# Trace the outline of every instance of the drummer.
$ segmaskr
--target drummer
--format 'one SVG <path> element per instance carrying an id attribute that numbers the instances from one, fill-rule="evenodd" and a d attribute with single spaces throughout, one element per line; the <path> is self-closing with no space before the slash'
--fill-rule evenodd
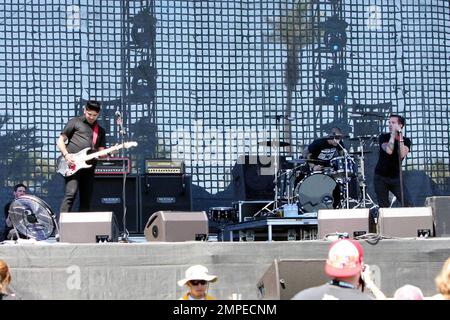
<path id="1" fill-rule="evenodd" d="M 341 146 L 344 146 L 342 140 L 345 137 L 342 131 L 339 127 L 333 127 L 331 131 L 329 136 L 321 138 L 315 140 L 303 150 L 303 159 L 318 160 L 310 162 L 310 168 L 314 171 L 322 171 L 327 168 L 330 168 L 331 166 L 330 160 L 336 157 L 343 155 L 343 150 Z"/>

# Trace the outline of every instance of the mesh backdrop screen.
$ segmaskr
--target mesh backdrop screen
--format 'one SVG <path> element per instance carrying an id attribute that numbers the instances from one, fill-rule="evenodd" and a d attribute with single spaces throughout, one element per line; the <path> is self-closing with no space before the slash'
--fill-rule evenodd
<path id="1" fill-rule="evenodd" d="M 231 171 L 240 155 L 271 155 L 274 150 L 258 143 L 278 138 L 291 144 L 280 151 L 282 155 L 299 158 L 304 147 L 327 132 L 327 126 L 341 120 L 351 138 L 360 135 L 376 135 L 387 130 L 387 118 L 390 112 L 402 114 L 407 118 L 406 134 L 414 143 L 404 165 L 407 175 L 426 178 L 434 195 L 450 195 L 449 178 L 449 105 L 450 6 L 447 0 L 409 1 L 314 1 L 263 0 L 239 1 L 220 0 L 202 1 L 110 1 L 76 0 L 46 1 L 0 0 L 0 171 L 1 201 L 7 203 L 13 184 L 25 182 L 33 194 L 41 196 L 56 210 L 63 195 L 62 178 L 55 173 L 55 162 L 58 156 L 56 141 L 66 122 L 81 112 L 85 100 L 96 99 L 104 104 L 99 122 L 106 129 L 108 145 L 119 142 L 117 125 L 114 119 L 114 110 L 123 111 L 128 140 L 139 137 L 145 146 L 125 153 L 133 159 L 132 173 L 143 174 L 144 160 L 150 158 L 182 159 L 201 195 L 194 193 L 193 198 L 216 198 L 225 202 L 231 197 L 227 192 L 232 181 Z M 330 65 L 332 55 L 324 49 L 322 23 L 338 12 L 348 24 L 346 41 L 338 60 L 348 73 L 346 94 L 341 105 L 326 105 L 316 102 L 324 95 L 322 74 Z M 366 147 L 373 151 L 366 164 L 369 178 L 377 156 L 375 146 Z M 277 115 L 291 116 L 292 120 L 276 119 Z M 155 24 L 141 22 L 150 16 Z M 145 72 L 139 79 L 140 64 Z M 384 115 L 371 117 L 369 112 Z M 353 141 L 350 148 L 359 148 Z"/>

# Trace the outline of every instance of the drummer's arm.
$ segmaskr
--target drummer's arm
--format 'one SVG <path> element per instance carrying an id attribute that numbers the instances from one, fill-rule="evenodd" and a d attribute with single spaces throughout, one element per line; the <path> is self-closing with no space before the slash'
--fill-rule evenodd
<path id="1" fill-rule="evenodd" d="M 302 153 L 303 158 L 306 159 L 311 159 L 312 157 L 312 152 L 311 154 L 308 148 L 309 147 L 305 147 L 305 148 Z M 314 165 L 315 167 L 314 163 L 310 163 L 308 164 L 310 168 L 310 169 L 314 170 Z"/>
<path id="2" fill-rule="evenodd" d="M 305 159 L 310 159 L 311 155 L 311 153 L 309 151 L 308 147 L 305 147 L 303 151 L 302 152 L 302 157 Z"/>

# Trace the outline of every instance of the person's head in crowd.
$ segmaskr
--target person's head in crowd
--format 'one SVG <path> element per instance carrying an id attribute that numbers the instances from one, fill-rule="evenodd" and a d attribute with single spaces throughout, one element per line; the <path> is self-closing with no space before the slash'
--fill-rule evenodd
<path id="1" fill-rule="evenodd" d="M 13 189 L 13 194 L 15 198 L 16 199 L 26 194 L 27 192 L 27 187 L 22 183 L 18 183 L 20 184 L 16 184 Z"/>
<path id="2" fill-rule="evenodd" d="M 5 295 L 8 293 L 8 287 L 11 281 L 11 276 L 8 265 L 7 265 L 5 261 L 1 260 L 0 261 L 0 294 Z"/>
<path id="3" fill-rule="evenodd" d="M 363 263 L 363 250 L 361 246 L 357 241 L 349 239 L 341 239 L 332 243 L 329 247 L 327 258 L 325 262 L 324 271 L 325 275 L 332 280 L 321 285 L 305 289 L 295 294 L 292 300 L 371 300 L 374 298 L 364 292 L 364 285 L 368 283 L 373 287 L 375 287 L 369 276 L 370 268 Z"/>
<path id="4" fill-rule="evenodd" d="M 363 269 L 363 250 L 361 246 L 357 241 L 349 239 L 341 239 L 331 244 L 325 266 L 325 273 L 332 279 L 345 281 L 354 284 L 357 288 L 360 284 L 360 276 Z"/>
<path id="5" fill-rule="evenodd" d="M 435 279 L 435 283 L 438 291 L 439 291 L 442 296 L 443 299 L 450 300 L 450 258 L 448 258 L 445 262 L 440 272 Z"/>
<path id="6" fill-rule="evenodd" d="M 185 272 L 185 278 L 178 281 L 178 285 L 182 287 L 186 285 L 189 290 L 181 299 L 184 300 L 213 300 L 214 298 L 207 294 L 210 283 L 217 281 L 217 276 L 208 273 L 208 269 L 202 265 L 195 265 L 188 268 Z"/>
<path id="7" fill-rule="evenodd" d="M 393 299 L 398 300 L 424 300 L 424 296 L 422 290 L 419 288 L 415 286 L 407 284 L 399 288 L 395 291 Z"/>
<path id="8" fill-rule="evenodd" d="M 16 295 L 11 289 L 10 286 L 9 288 L 12 279 L 10 271 L 8 266 L 6 262 L 5 261 L 0 259 L 0 300 L 21 300 L 21 298 Z"/>

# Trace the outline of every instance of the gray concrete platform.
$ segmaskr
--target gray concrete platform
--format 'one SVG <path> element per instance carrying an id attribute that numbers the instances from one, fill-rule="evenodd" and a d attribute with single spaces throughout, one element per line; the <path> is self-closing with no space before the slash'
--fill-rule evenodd
<path id="1" fill-rule="evenodd" d="M 13 288 L 23 299 L 178 299 L 185 290 L 177 286 L 176 281 L 184 277 L 184 271 L 189 265 L 202 264 L 208 267 L 211 273 L 218 275 L 219 280 L 210 286 L 210 294 L 220 299 L 230 299 L 233 293 L 238 293 L 245 299 L 258 299 L 257 283 L 275 259 L 325 259 L 330 242 L 319 240 L 307 241 L 203 242 L 162 243 L 139 241 L 130 243 L 82 244 L 70 244 L 46 242 L 11 244 L 0 244 L 0 258 L 5 260 L 11 267 L 13 279 Z M 378 271 L 380 287 L 388 296 L 392 296 L 396 288 L 408 283 L 419 286 L 427 297 L 436 294 L 434 278 L 440 270 L 444 262 L 450 255 L 450 238 L 412 239 L 384 239 L 374 244 L 360 241 L 365 251 L 365 262 Z M 298 277 L 309 277 L 306 273 L 299 271 Z"/>

